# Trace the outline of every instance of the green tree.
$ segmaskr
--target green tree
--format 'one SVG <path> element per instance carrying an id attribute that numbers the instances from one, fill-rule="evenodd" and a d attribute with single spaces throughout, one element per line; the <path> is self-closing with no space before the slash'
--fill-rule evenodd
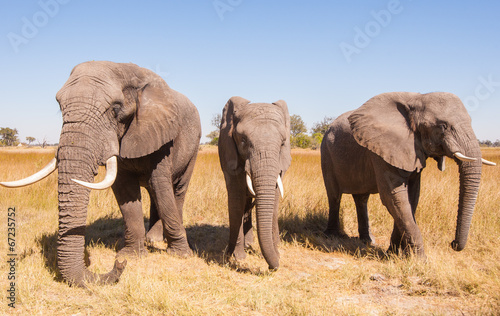
<path id="1" fill-rule="evenodd" d="M 211 121 L 212 126 L 216 127 L 217 129 L 209 133 L 209 134 L 205 136 L 210 139 L 209 144 L 217 146 L 219 137 L 221 122 L 221 114 L 218 114 L 214 115 Z"/>
<path id="2" fill-rule="evenodd" d="M 302 133 L 306 133 L 307 131 L 306 125 L 302 119 L 299 115 L 294 114 L 290 116 L 290 122 L 291 136 L 295 137 Z"/>
<path id="3" fill-rule="evenodd" d="M 312 140 L 311 136 L 308 135 L 304 133 L 300 133 L 296 136 L 291 136 L 291 145 L 292 147 L 305 148 L 303 149 L 311 147 Z"/>
<path id="4" fill-rule="evenodd" d="M 478 140 L 480 146 L 483 147 L 492 147 L 493 145 L 493 144 L 490 140 L 486 140 L 484 141 Z"/>
<path id="5" fill-rule="evenodd" d="M 19 142 L 17 135 L 18 133 L 17 129 L 13 129 L 6 127 L 8 128 L 0 128 L 0 130 L 1 142 L 3 146 L 14 146 L 18 144 Z"/>
<path id="6" fill-rule="evenodd" d="M 290 116 L 290 128 L 291 138 L 290 136 L 291 147 L 294 148 L 298 147 L 301 148 L 305 148 L 309 147 L 311 142 L 311 138 L 307 135 L 306 136 L 307 129 L 306 125 L 302 119 L 299 115 L 294 114 Z"/>
<path id="7" fill-rule="evenodd" d="M 211 121 L 212 126 L 216 127 L 218 131 L 219 129 L 220 131 L 221 123 L 221 114 L 218 114 L 214 115 Z"/>
<path id="8" fill-rule="evenodd" d="M 311 148 L 315 150 L 320 148 L 320 146 L 322 142 L 324 136 L 325 135 L 319 132 L 317 132 L 312 135 L 311 146 Z"/>
<path id="9" fill-rule="evenodd" d="M 30 144 L 36 140 L 34 137 L 28 136 L 27 138 L 26 136 L 26 141 L 27 141 L 29 145 L 32 145 Z"/>
<path id="10" fill-rule="evenodd" d="M 335 119 L 336 118 L 332 117 L 325 116 L 323 120 L 319 122 L 315 122 L 311 130 L 311 134 L 314 134 L 312 135 L 319 133 L 322 135 L 324 135 L 328 129 L 331 124 Z"/>
<path id="11" fill-rule="evenodd" d="M 215 130 L 211 132 L 205 136 L 210 139 L 210 143 L 208 144 L 217 146 L 218 145 L 219 135 L 219 131 L 215 131 Z"/>

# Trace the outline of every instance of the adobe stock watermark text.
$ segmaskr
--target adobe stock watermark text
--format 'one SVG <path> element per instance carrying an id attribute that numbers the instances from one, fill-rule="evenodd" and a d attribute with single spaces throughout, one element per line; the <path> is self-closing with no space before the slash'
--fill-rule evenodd
<path id="1" fill-rule="evenodd" d="M 7 300 L 9 308 L 15 308 L 16 300 L 16 261 L 17 257 L 16 250 L 16 211 L 14 207 L 8 208 L 7 217 L 7 259 L 6 257 L 7 265 L 7 278 L 8 282 L 7 289 Z"/>

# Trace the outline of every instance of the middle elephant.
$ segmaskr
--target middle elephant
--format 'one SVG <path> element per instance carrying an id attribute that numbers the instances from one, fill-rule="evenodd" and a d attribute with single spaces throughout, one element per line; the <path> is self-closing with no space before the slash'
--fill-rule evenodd
<path id="1" fill-rule="evenodd" d="M 266 103 L 253 103 L 241 97 L 231 97 L 226 104 L 222 114 L 218 147 L 221 166 L 225 178 L 228 195 L 229 222 L 230 228 L 229 245 L 225 254 L 232 255 L 238 260 L 246 258 L 245 248 L 252 246 L 253 238 L 251 210 L 256 205 L 257 227 L 259 243 L 263 255 L 270 269 L 277 269 L 279 265 L 279 254 L 278 249 L 279 239 L 278 214 L 279 194 L 283 195 L 282 179 L 291 162 L 290 145 L 290 119 L 286 102 L 282 100 L 270 104 Z"/>

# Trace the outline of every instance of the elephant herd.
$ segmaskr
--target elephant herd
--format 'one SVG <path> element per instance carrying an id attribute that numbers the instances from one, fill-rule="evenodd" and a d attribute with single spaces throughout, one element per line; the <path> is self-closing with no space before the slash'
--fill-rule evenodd
<path id="1" fill-rule="evenodd" d="M 58 196 L 59 222 L 57 260 L 61 275 L 70 285 L 85 286 L 86 282 L 106 284 L 117 282 L 127 263 L 117 259 L 112 270 L 106 274 L 96 274 L 88 270 L 84 263 L 85 230 L 90 189 L 112 188 L 124 219 L 125 227 L 125 246 L 116 255 L 141 255 L 147 253 L 145 241 L 167 240 L 167 252 L 185 257 L 191 254 L 182 220 L 183 204 L 196 159 L 201 135 L 200 117 L 196 108 L 187 97 L 169 87 L 163 79 L 151 71 L 132 64 L 121 64 L 104 61 L 93 61 L 77 65 L 72 71 L 68 80 L 56 95 L 63 117 L 63 124 L 56 156 L 47 167 L 26 179 L 0 183 L 6 187 L 20 187 L 39 181 L 58 168 Z M 415 252 L 420 258 L 425 256 L 422 236 L 414 218 L 419 198 L 421 173 L 428 157 L 436 158 L 440 169 L 444 169 L 444 157 L 450 157 L 459 164 L 460 186 L 456 236 L 451 246 L 458 251 L 465 247 L 479 186 L 482 164 L 495 164 L 482 158 L 478 143 L 471 126 L 471 119 L 459 98 L 449 93 L 433 93 L 425 94 L 401 92 L 378 94 L 356 110 L 341 115 L 330 125 L 321 145 L 321 165 L 329 203 L 329 217 L 325 235 L 345 236 L 340 222 L 339 211 L 342 193 L 352 194 L 355 200 L 360 238 L 368 242 L 372 241 L 368 222 L 367 203 L 370 194 L 379 193 L 382 202 L 394 219 L 389 251 Z M 258 240 L 264 258 L 272 270 L 279 268 L 279 251 L 278 204 L 283 192 L 282 180 L 291 163 L 290 144 L 290 119 L 286 102 L 281 100 L 273 103 L 253 103 L 240 97 L 231 97 L 223 109 L 218 147 L 220 162 L 227 187 L 230 233 L 226 254 L 238 260 L 246 256 L 245 249 L 253 244 L 252 211 L 255 205 Z M 145 187 L 151 197 L 150 224 L 147 233 L 144 228 L 140 186 Z M 101 183 L 91 183 L 100 165 L 106 165 L 106 176 Z"/>

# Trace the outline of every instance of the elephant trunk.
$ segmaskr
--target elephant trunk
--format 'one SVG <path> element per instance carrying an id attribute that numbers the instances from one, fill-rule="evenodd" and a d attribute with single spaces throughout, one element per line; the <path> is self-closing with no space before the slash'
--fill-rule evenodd
<path id="1" fill-rule="evenodd" d="M 257 227 L 260 248 L 270 270 L 278 269 L 279 265 L 279 257 L 278 246 L 279 240 L 278 217 L 278 211 L 279 193 L 277 187 L 277 180 L 279 173 L 277 160 L 274 158 L 264 158 L 260 157 L 256 163 L 252 166 L 252 175 L 256 197 L 256 205 Z"/>
<path id="2" fill-rule="evenodd" d="M 474 144 L 475 139 L 468 142 L 468 144 L 465 148 L 466 154 L 467 156 L 477 158 L 476 161 L 467 162 L 465 161 L 458 161 L 460 177 L 460 186 L 458 212 L 455 239 L 451 244 L 452 248 L 457 251 L 460 251 L 464 249 L 466 245 L 472 217 L 474 210 L 475 203 L 477 198 L 480 183 L 481 173 L 481 152 L 476 140 Z"/>
<path id="3" fill-rule="evenodd" d="M 58 186 L 59 214 L 58 251 L 58 267 L 64 279 L 70 284 L 83 287 L 86 282 L 104 284 L 117 282 L 126 264 L 126 260 L 122 263 L 116 261 L 112 271 L 102 275 L 92 273 L 85 266 L 84 256 L 86 221 L 90 190 L 74 183 L 71 179 L 79 179 L 92 183 L 98 167 L 90 146 L 78 144 L 75 137 L 78 133 L 69 131 L 63 127 L 58 155 L 58 167 L 59 171 Z"/>

